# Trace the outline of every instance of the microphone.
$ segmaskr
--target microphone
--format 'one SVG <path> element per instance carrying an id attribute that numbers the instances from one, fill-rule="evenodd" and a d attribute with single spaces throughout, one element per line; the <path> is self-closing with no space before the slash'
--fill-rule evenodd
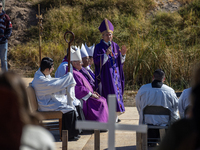
<path id="1" fill-rule="evenodd" d="M 110 48 L 111 45 L 111 41 L 108 41 L 108 45 Z"/>
<path id="2" fill-rule="evenodd" d="M 108 41 L 108 45 L 110 48 L 111 44 L 111 41 Z M 111 57 L 111 54 L 108 55 Z"/>

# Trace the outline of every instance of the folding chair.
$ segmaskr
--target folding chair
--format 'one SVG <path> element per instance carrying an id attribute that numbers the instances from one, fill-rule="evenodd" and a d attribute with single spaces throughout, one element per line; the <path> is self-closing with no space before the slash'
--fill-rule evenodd
<path id="1" fill-rule="evenodd" d="M 169 125 L 170 127 L 171 121 L 171 111 L 167 108 L 165 108 L 161 106 L 146 106 L 143 110 L 143 124 L 147 124 L 145 122 L 145 115 L 165 115 L 169 116 L 169 120 L 168 121 L 167 126 L 162 126 L 148 125 L 148 129 L 159 129 L 160 136 L 160 140 L 159 138 L 147 138 L 147 141 L 150 140 L 158 140 L 158 142 L 147 142 L 149 143 L 157 143 L 162 140 L 163 137 L 165 133 L 165 130 L 168 129 Z"/>
<path id="2" fill-rule="evenodd" d="M 43 120 L 54 119 L 59 119 L 59 126 L 60 138 L 63 139 L 61 138 L 62 126 L 62 115 L 63 115 L 61 111 L 38 111 L 38 105 L 36 96 L 35 91 L 33 88 L 34 87 L 28 86 L 30 87 L 27 87 L 28 98 L 30 111 L 36 115 L 38 114 L 41 115 Z M 55 123 L 46 123 L 48 124 L 43 124 L 45 128 L 47 128 L 49 130 L 57 130 L 57 124 Z"/>

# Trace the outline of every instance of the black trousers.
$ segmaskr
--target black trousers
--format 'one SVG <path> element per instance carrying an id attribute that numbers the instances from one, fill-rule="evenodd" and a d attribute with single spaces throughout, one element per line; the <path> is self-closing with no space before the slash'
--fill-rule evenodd
<path id="1" fill-rule="evenodd" d="M 82 108 L 79 106 L 75 106 L 79 116 L 78 115 L 78 120 L 85 120 L 85 118 Z"/>
<path id="2" fill-rule="evenodd" d="M 68 130 L 68 137 L 69 139 L 75 137 L 73 136 L 77 136 L 80 132 L 79 130 L 75 129 L 75 123 L 78 119 L 76 115 L 76 113 L 73 109 L 72 111 L 68 112 L 64 114 L 63 113 L 62 120 L 62 130 Z"/>

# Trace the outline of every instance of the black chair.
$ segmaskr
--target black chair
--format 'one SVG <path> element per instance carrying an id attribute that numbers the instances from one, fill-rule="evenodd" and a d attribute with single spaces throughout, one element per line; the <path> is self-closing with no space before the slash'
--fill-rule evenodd
<path id="1" fill-rule="evenodd" d="M 154 143 L 155 144 L 161 141 L 165 133 L 165 130 L 168 129 L 169 125 L 170 127 L 171 121 L 171 111 L 167 108 L 165 108 L 161 106 L 146 106 L 143 110 L 143 124 L 147 124 L 145 122 L 145 115 L 164 115 L 168 116 L 169 120 L 168 121 L 167 126 L 160 126 L 152 125 L 148 125 L 148 129 L 157 129 L 159 130 L 160 138 L 151 138 L 147 137 L 147 141 L 149 141 L 148 144 L 150 143 Z M 152 142 L 152 141 L 156 141 L 157 142 Z"/>

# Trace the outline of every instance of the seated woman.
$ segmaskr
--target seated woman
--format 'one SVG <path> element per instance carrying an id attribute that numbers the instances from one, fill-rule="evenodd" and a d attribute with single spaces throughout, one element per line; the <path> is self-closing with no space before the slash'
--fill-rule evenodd
<path id="1" fill-rule="evenodd" d="M 0 125 L 0 145 L 1 149 L 24 150 L 36 149 L 45 150 L 54 150 L 55 148 L 54 139 L 52 135 L 45 129 L 38 125 L 39 121 L 29 110 L 28 104 L 28 100 L 26 91 L 25 86 L 21 78 L 15 74 L 11 72 L 5 72 L 0 75 L 0 93 L 1 97 L 0 112 L 0 117 L 2 121 Z"/>

